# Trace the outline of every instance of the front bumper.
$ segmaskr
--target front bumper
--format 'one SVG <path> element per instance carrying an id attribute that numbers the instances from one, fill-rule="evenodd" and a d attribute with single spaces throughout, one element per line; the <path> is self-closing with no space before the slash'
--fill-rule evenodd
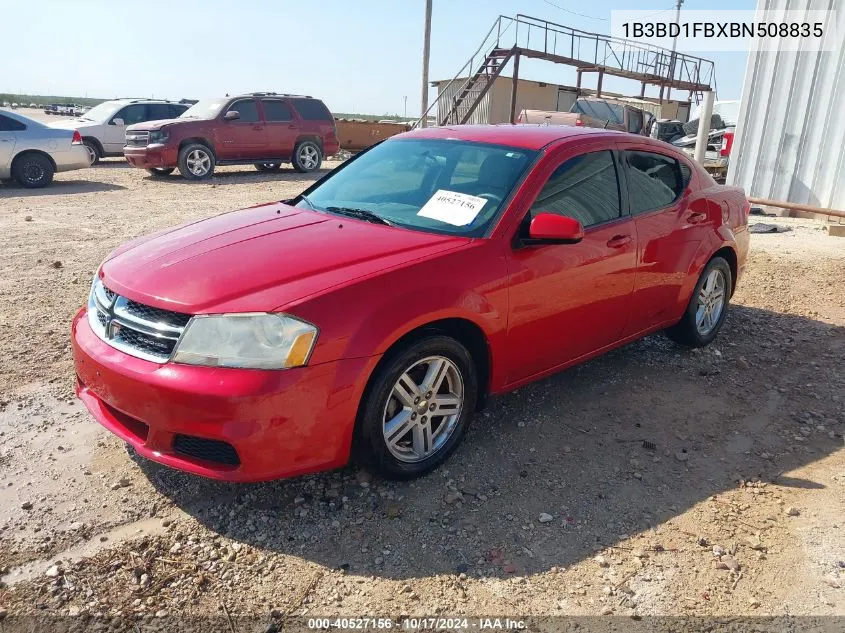
<path id="1" fill-rule="evenodd" d="M 241 482 L 270 480 L 339 467 L 348 461 L 357 408 L 366 380 L 378 357 L 336 361 L 298 369 L 270 371 L 201 367 L 171 363 L 160 364 L 133 357 L 109 346 L 90 329 L 84 308 L 75 316 L 72 326 L 73 353 L 77 377 L 77 394 L 97 421 L 136 449 L 141 456 L 170 467 L 211 478 Z M 236 463 L 200 458 L 183 450 L 198 444 L 228 444 L 236 454 Z M 183 437 L 195 438 L 185 443 Z"/>
<path id="2" fill-rule="evenodd" d="M 123 150 L 124 156 L 128 163 L 135 167 L 143 169 L 158 168 L 175 168 L 178 164 L 178 150 L 164 145 L 150 145 L 145 147 L 134 147 L 124 146 Z"/>

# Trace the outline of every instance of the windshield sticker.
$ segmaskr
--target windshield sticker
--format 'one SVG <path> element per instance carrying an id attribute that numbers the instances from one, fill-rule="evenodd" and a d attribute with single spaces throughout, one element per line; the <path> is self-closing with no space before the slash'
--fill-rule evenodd
<path id="1" fill-rule="evenodd" d="M 417 215 L 433 219 L 456 226 L 467 226 L 476 218 L 487 201 L 483 198 L 461 193 L 445 190 L 438 190 L 420 210 Z"/>

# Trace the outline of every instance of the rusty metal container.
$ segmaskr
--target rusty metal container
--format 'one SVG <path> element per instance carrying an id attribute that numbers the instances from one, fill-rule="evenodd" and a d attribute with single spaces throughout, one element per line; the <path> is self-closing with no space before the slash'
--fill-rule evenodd
<path id="1" fill-rule="evenodd" d="M 384 122 L 368 121 L 357 119 L 347 119 L 335 118 L 338 139 L 341 149 L 354 153 L 362 150 L 380 141 L 410 129 L 410 124 L 402 122 Z"/>

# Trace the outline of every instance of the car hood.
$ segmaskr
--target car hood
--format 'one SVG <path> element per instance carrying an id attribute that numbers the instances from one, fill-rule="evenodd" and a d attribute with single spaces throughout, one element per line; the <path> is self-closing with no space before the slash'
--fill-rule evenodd
<path id="1" fill-rule="evenodd" d="M 472 239 L 408 230 L 296 208 L 280 203 L 271 203 L 188 224 L 124 244 L 103 261 L 99 274 L 108 288 L 137 302 L 180 312 L 203 313 L 266 311 L 285 308 L 307 297 L 364 277 L 470 243 Z"/>
<path id="2" fill-rule="evenodd" d="M 167 125 L 177 124 L 182 125 L 189 125 L 192 123 L 197 123 L 202 120 L 196 119 L 177 119 L 172 119 L 155 120 L 132 124 L 125 129 L 128 131 L 148 131 L 157 130 Z"/>
<path id="3" fill-rule="evenodd" d="M 46 124 L 47 126 L 55 129 L 74 130 L 82 129 L 87 127 L 103 125 L 102 123 L 76 118 L 74 119 L 66 119 L 53 122 Z"/>

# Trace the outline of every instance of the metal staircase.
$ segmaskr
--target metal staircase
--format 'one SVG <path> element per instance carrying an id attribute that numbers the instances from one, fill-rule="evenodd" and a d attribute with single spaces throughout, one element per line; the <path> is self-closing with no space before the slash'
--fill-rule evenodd
<path id="1" fill-rule="evenodd" d="M 622 77 L 653 85 L 687 91 L 699 101 L 703 92 L 715 88 L 715 69 L 712 61 L 645 44 L 584 31 L 520 14 L 513 17 L 499 16 L 479 46 L 450 82 L 440 88 L 438 96 L 413 126 L 419 126 L 436 108 L 438 125 L 463 124 L 469 121 L 508 62 L 521 56 L 541 59 L 576 67 L 579 72 L 595 72 Z"/>

